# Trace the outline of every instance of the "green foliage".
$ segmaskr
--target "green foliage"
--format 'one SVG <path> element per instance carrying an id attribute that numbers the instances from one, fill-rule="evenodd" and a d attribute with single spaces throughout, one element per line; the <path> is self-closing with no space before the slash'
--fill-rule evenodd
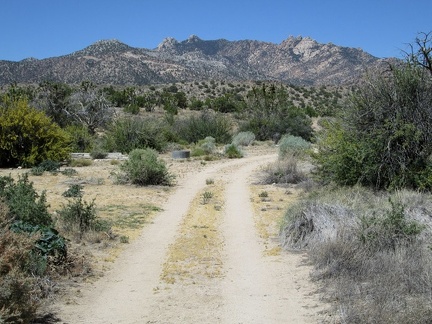
<path id="1" fill-rule="evenodd" d="M 225 146 L 224 151 L 225 156 L 226 156 L 231 159 L 232 158 L 242 158 L 244 155 L 240 148 L 236 145 L 232 143 Z"/>
<path id="2" fill-rule="evenodd" d="M 61 161 L 67 159 L 70 153 L 68 136 L 59 126 L 54 123 L 42 112 L 28 106 L 27 102 L 22 99 L 17 101 L 7 101 L 0 108 L 0 167 L 6 167 L 27 166 L 34 166 L 45 160 Z"/>
<path id="3" fill-rule="evenodd" d="M 217 143 L 229 143 L 231 140 L 231 123 L 229 119 L 221 114 L 213 113 L 209 111 L 202 111 L 199 116 L 192 116 L 182 119 L 177 120 L 174 125 L 174 131 L 180 139 L 190 143 L 196 143 L 200 140 L 209 136 L 214 138 Z"/>
<path id="4" fill-rule="evenodd" d="M 71 152 L 90 152 L 94 145 L 95 137 L 89 133 L 88 128 L 83 125 L 68 125 L 64 130 L 68 135 L 71 141 Z"/>
<path id="5" fill-rule="evenodd" d="M 225 94 L 222 96 L 220 96 L 216 98 L 209 100 L 209 107 L 218 112 L 225 113 L 229 113 L 238 112 L 244 108 L 244 102 L 240 100 L 235 96 L 231 94 Z"/>
<path id="6" fill-rule="evenodd" d="M 241 125 L 241 131 L 250 131 L 255 134 L 258 140 L 265 140 L 272 139 L 277 134 L 290 134 L 302 137 L 307 140 L 311 140 L 313 131 L 311 125 L 311 120 L 302 109 L 293 105 L 288 93 L 284 87 L 266 86 L 264 85 L 260 88 L 255 88 L 248 93 L 246 103 L 247 107 L 244 111 L 243 116 L 244 121 Z"/>
<path id="7" fill-rule="evenodd" d="M 428 190 L 432 189 L 432 163 L 430 159 L 432 155 L 432 132 L 430 128 L 432 124 L 432 116 L 429 111 L 432 104 L 432 81 L 425 71 L 417 67 L 407 64 L 400 67 L 393 67 L 387 74 L 376 76 L 363 85 L 361 89 L 353 95 L 352 99 L 341 121 L 327 124 L 319 142 L 319 147 L 316 159 L 319 166 L 319 173 L 323 180 L 352 185 L 358 183 L 377 188 L 416 188 Z"/>
<path id="8" fill-rule="evenodd" d="M 167 168 L 163 160 L 159 159 L 158 154 L 155 150 L 147 148 L 148 149 L 135 149 L 129 153 L 129 159 L 123 163 L 120 167 L 126 177 L 127 181 L 140 186 L 151 185 L 171 185 L 173 178 L 169 173 Z"/>
<path id="9" fill-rule="evenodd" d="M 115 121 L 108 129 L 103 140 L 103 148 L 109 152 L 118 152 L 127 153 L 135 149 L 144 148 L 151 148 L 161 152 L 167 144 L 165 126 L 161 121 L 154 118 L 144 118 L 136 117 L 134 118 L 121 118 Z"/>
<path id="10" fill-rule="evenodd" d="M 32 183 L 28 181 L 28 175 L 24 174 L 22 177 L 21 175 L 16 183 L 10 176 L 0 177 L 0 195 L 4 200 L 9 209 L 8 218 L 17 221 L 21 221 L 36 226 L 38 225 L 43 226 L 50 226 L 52 223 L 52 218 L 48 211 L 48 205 L 47 205 L 45 192 L 39 195 L 35 190 Z"/>
<path id="11" fill-rule="evenodd" d="M 311 147 L 311 143 L 303 139 L 303 138 L 291 135 L 285 135 L 278 141 L 279 149 L 279 158 L 281 159 L 285 157 L 290 156 L 300 157 L 304 155 L 307 150 Z"/>
<path id="12" fill-rule="evenodd" d="M 29 264 L 27 266 L 31 272 L 41 275 L 45 272 L 49 257 L 52 258 L 51 262 L 58 263 L 65 261 L 67 254 L 67 246 L 65 238 L 59 234 L 57 230 L 51 227 L 37 225 L 33 225 L 20 221 L 12 223 L 10 230 L 16 233 L 26 233 L 33 235 L 37 238 L 34 244 L 34 248 L 32 251 L 37 254 L 36 259 L 39 257 L 42 258 L 42 266 L 39 265 Z"/>

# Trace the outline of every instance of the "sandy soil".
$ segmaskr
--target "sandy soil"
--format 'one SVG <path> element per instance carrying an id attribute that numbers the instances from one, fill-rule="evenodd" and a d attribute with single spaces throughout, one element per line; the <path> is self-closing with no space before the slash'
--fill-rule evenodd
<path id="1" fill-rule="evenodd" d="M 140 206 L 144 203 L 162 204 L 162 210 L 156 213 L 130 242 L 119 250 L 108 266 L 104 266 L 103 276 L 90 283 L 80 285 L 73 295 L 58 301 L 51 306 L 51 311 L 64 323 L 232 323 L 317 323 L 322 319 L 318 313 L 326 308 L 319 300 L 314 284 L 309 281 L 309 266 L 305 264 L 306 256 L 300 253 L 282 252 L 277 242 L 278 223 L 288 203 L 295 199 L 296 191 L 272 186 L 258 186 L 254 184 L 260 167 L 276 160 L 277 156 L 274 149 L 248 154 L 244 159 L 214 161 L 210 163 L 169 161 L 171 167 L 181 171 L 177 179 L 178 183 L 173 189 L 152 188 L 154 194 L 150 195 L 144 189 L 132 188 L 123 191 L 117 188 L 109 199 L 112 206 L 122 205 L 122 201 L 133 201 L 130 206 Z M 87 189 L 88 194 L 101 199 L 100 188 Z M 258 198 L 258 194 L 265 190 L 269 198 Z M 109 177 L 109 166 L 106 173 L 99 171 L 98 176 Z M 65 190 L 61 185 L 57 185 L 59 193 Z"/>

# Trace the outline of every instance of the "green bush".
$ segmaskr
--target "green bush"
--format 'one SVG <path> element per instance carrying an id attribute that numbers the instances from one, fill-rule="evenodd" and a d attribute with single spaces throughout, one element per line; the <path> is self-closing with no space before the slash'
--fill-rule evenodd
<path id="1" fill-rule="evenodd" d="M 135 149 L 129 153 L 129 159 L 120 165 L 120 169 L 124 174 L 119 177 L 126 177 L 127 181 L 140 186 L 151 185 L 172 185 L 173 176 L 169 174 L 168 170 L 163 160 L 159 159 L 158 153 L 154 150 L 148 148 L 146 149 Z"/>
<path id="2" fill-rule="evenodd" d="M 216 142 L 214 138 L 210 136 L 209 136 L 204 139 L 199 141 L 196 146 L 204 152 L 204 154 L 211 154 L 215 152 L 216 148 L 215 142 Z"/>
<path id="3" fill-rule="evenodd" d="M 108 128 L 103 141 L 103 148 L 108 152 L 120 152 L 125 154 L 135 149 L 146 148 L 151 148 L 161 152 L 167 145 L 166 126 L 161 121 L 154 118 L 147 118 L 135 117 L 133 118 L 121 118 L 117 120 Z"/>
<path id="4" fill-rule="evenodd" d="M 432 189 L 432 133 L 429 128 L 432 123 L 432 115 L 429 110 L 432 105 L 432 81 L 429 74 L 421 68 L 408 64 L 393 68 L 386 73 L 371 77 L 368 81 L 363 84 L 359 91 L 355 92 L 341 119 L 332 123 L 328 123 L 318 141 L 318 154 L 315 156 L 319 174 L 324 181 L 334 181 L 339 184 L 346 185 L 352 185 L 358 183 L 379 189 L 386 189 L 409 188 L 427 190 Z"/>
<path id="5" fill-rule="evenodd" d="M 34 166 L 45 160 L 62 161 L 68 159 L 70 151 L 69 144 L 69 138 L 66 132 L 63 130 L 42 112 L 28 106 L 28 103 L 24 100 L 20 99 L 16 101 L 5 100 L 0 108 L 0 167 L 13 167 L 22 166 L 27 167 Z"/>
<path id="6" fill-rule="evenodd" d="M 233 144 L 229 144 L 225 146 L 224 151 L 225 156 L 226 156 L 231 159 L 232 158 L 242 158 L 244 155 L 240 148 L 237 145 Z"/>
<path id="7" fill-rule="evenodd" d="M 176 119 L 174 126 L 174 131 L 177 135 L 179 139 L 183 140 L 189 143 L 196 143 L 200 140 L 207 137 L 213 137 L 217 143 L 229 143 L 231 140 L 231 123 L 229 119 L 221 114 L 215 113 L 208 111 L 202 111 L 199 116 L 191 116 L 184 119 Z"/>
<path id="8" fill-rule="evenodd" d="M 279 149 L 279 160 L 289 156 L 296 157 L 300 157 L 304 156 L 305 152 L 311 147 L 311 143 L 303 139 L 303 138 L 291 135 L 285 135 L 278 141 Z"/>
<path id="9" fill-rule="evenodd" d="M 8 215 L 10 220 L 12 219 L 33 225 L 50 226 L 52 223 L 52 218 L 48 211 L 48 205 L 46 201 L 46 196 L 44 191 L 39 195 L 34 188 L 32 183 L 28 179 L 28 174 L 23 174 L 15 183 L 15 180 L 9 176 L 4 176 L 0 177 L 0 197 L 3 198 L 9 210 Z"/>

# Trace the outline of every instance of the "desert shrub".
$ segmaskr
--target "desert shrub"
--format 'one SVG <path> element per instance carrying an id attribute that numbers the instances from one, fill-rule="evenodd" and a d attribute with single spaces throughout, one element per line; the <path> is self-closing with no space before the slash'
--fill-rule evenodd
<path id="1" fill-rule="evenodd" d="M 78 174 L 78 173 L 75 169 L 71 168 L 66 168 L 62 170 L 61 173 L 66 176 L 70 177 Z"/>
<path id="2" fill-rule="evenodd" d="M 126 178 L 128 182 L 141 186 L 150 185 L 172 185 L 173 176 L 169 173 L 165 163 L 158 157 L 158 153 L 154 150 L 148 148 L 146 149 L 136 149 L 130 152 L 129 159 L 120 165 L 120 169 L 123 173 L 118 176 Z"/>
<path id="3" fill-rule="evenodd" d="M 214 153 L 216 148 L 215 139 L 209 136 L 204 139 L 200 140 L 193 148 L 191 154 L 193 156 L 200 156 L 212 154 Z"/>
<path id="4" fill-rule="evenodd" d="M 311 147 L 311 143 L 307 141 L 300 137 L 291 135 L 285 135 L 278 141 L 279 149 L 279 159 L 282 159 L 287 156 L 300 157 L 304 156 L 306 151 Z"/>
<path id="5" fill-rule="evenodd" d="M 140 109 L 139 105 L 135 104 L 129 104 L 124 107 L 124 111 L 127 113 L 133 114 L 134 115 L 138 115 L 140 111 Z"/>
<path id="6" fill-rule="evenodd" d="M 59 171 L 61 164 L 57 161 L 47 160 L 45 160 L 38 164 L 38 167 L 45 171 L 51 172 L 55 173 Z"/>
<path id="7" fill-rule="evenodd" d="M 217 143 L 229 143 L 231 140 L 231 122 L 227 117 L 217 113 L 212 113 L 209 111 L 202 111 L 199 116 L 192 116 L 182 119 L 178 119 L 173 126 L 174 127 L 174 131 L 177 135 L 179 139 L 183 140 L 189 143 L 196 143 L 200 140 L 207 137 L 213 137 Z"/>
<path id="8" fill-rule="evenodd" d="M 429 250 L 431 230 L 429 215 L 432 211 L 432 205 L 428 196 L 417 192 L 376 193 L 359 187 L 347 188 L 330 188 L 326 187 L 314 192 L 288 208 L 281 234 L 285 247 L 308 249 L 310 259 L 314 265 L 313 278 L 320 281 L 324 288 L 325 298 L 336 302 L 335 311 L 344 323 L 428 323 L 432 314 L 432 308 L 429 301 L 432 290 L 432 284 L 429 279 L 432 272 L 432 256 Z"/>
<path id="9" fill-rule="evenodd" d="M 9 217 L 8 207 L 4 202 L 0 202 L 0 323 L 28 323 L 35 318 L 41 299 L 46 292 L 41 287 L 37 273 L 33 271 L 38 260 L 38 256 L 34 250 L 36 241 L 40 235 L 24 233 L 17 233 L 10 230 L 11 221 Z"/>
<path id="10" fill-rule="evenodd" d="M 307 178 L 304 172 L 300 171 L 298 165 L 298 159 L 292 156 L 286 158 L 282 160 L 278 160 L 277 162 L 269 164 L 263 168 L 260 182 L 264 184 L 275 184 L 273 183 L 282 184 L 289 184 L 287 183 L 296 184 L 306 180 Z"/>
<path id="11" fill-rule="evenodd" d="M 93 161 L 89 159 L 83 158 L 80 158 L 76 159 L 72 159 L 69 164 L 72 167 L 84 167 L 89 166 L 93 164 Z"/>
<path id="12" fill-rule="evenodd" d="M 63 228 L 67 231 L 72 231 L 70 232 L 78 231 L 80 235 L 80 238 L 82 238 L 83 234 L 88 231 L 97 229 L 98 225 L 98 221 L 95 203 L 94 204 L 94 200 L 89 203 L 83 200 L 83 197 L 80 195 L 74 199 L 68 202 L 68 204 L 58 211 L 59 218 L 61 221 Z"/>
<path id="13" fill-rule="evenodd" d="M 64 192 L 63 192 L 62 196 L 67 197 L 79 197 L 83 195 L 82 188 L 83 190 L 83 186 L 79 184 L 73 184 Z"/>
<path id="14" fill-rule="evenodd" d="M 233 144 L 229 144 L 224 147 L 224 155 L 231 159 L 232 158 L 242 158 L 244 155 L 242 151 L 237 145 Z"/>
<path id="15" fill-rule="evenodd" d="M 90 156 L 94 159 L 105 159 L 108 155 L 108 153 L 106 151 L 101 148 L 95 148 L 90 152 Z"/>
<path id="16" fill-rule="evenodd" d="M 20 221 L 15 221 L 10 225 L 10 230 L 16 233 L 26 233 L 35 237 L 34 240 L 32 252 L 32 262 L 27 264 L 27 268 L 32 274 L 39 275 L 43 275 L 46 271 L 49 263 L 54 264 L 59 264 L 65 261 L 67 257 L 67 247 L 65 238 L 59 234 L 59 233 L 55 228 L 46 226 L 37 225 L 33 225 Z"/>
<path id="17" fill-rule="evenodd" d="M 405 212 L 405 207 L 402 203 L 390 200 L 391 209 L 385 211 L 383 216 L 380 217 L 376 215 L 361 217 L 360 222 L 359 237 L 361 242 L 369 248 L 375 250 L 396 249 L 397 246 L 404 244 L 409 244 L 422 231 L 422 227 L 417 221 L 408 221 Z"/>
<path id="18" fill-rule="evenodd" d="M 83 125 L 70 125 L 65 128 L 65 132 L 68 134 L 71 141 L 71 152 L 90 152 L 93 148 L 95 140 L 95 136 L 90 134 L 87 127 Z"/>
<path id="19" fill-rule="evenodd" d="M 255 140 L 255 134 L 249 131 L 247 132 L 240 132 L 235 135 L 232 140 L 232 143 L 238 146 L 248 146 L 252 144 Z"/>
<path id="20" fill-rule="evenodd" d="M 34 167 L 33 166 L 30 170 L 30 174 L 36 176 L 42 176 L 44 174 L 45 170 L 42 168 L 38 166 Z"/>
<path id="21" fill-rule="evenodd" d="M 103 148 L 108 152 L 116 152 L 127 153 L 135 149 L 151 148 L 161 152 L 167 144 L 167 138 L 165 130 L 166 126 L 159 120 L 154 118 L 145 118 L 135 117 L 133 118 L 121 118 L 115 121 L 108 129 L 104 138 Z"/>
<path id="22" fill-rule="evenodd" d="M 68 159 L 70 151 L 68 135 L 56 124 L 42 112 L 28 106 L 28 103 L 24 100 L 20 99 L 16 101 L 5 100 L 0 107 L 0 167 L 34 166 L 45 160 L 62 161 Z"/>
<path id="23" fill-rule="evenodd" d="M 409 188 L 427 190 L 432 189 L 432 133 L 430 129 L 432 122 L 432 115 L 428 112 L 432 104 L 432 82 L 429 74 L 419 67 L 409 64 L 405 64 L 391 69 L 385 73 L 372 76 L 364 82 L 359 90 L 354 93 L 349 103 L 345 108 L 341 119 L 332 123 L 328 123 L 318 140 L 318 152 L 315 156 L 319 174 L 324 181 L 333 181 L 342 185 L 352 185 L 358 183 L 379 189 L 388 189 Z"/>
<path id="24" fill-rule="evenodd" d="M 40 305 L 39 300 L 41 296 L 41 291 L 37 284 L 37 278 L 31 275 L 26 269 L 31 260 L 31 256 L 33 245 L 33 240 L 29 235 L 14 233 L 3 227 L 0 237 L 0 267 L 1 271 L 0 276 L 0 321 L 3 323 L 28 323 L 35 318 L 37 310 Z"/>
<path id="25" fill-rule="evenodd" d="M 52 218 L 48 211 L 48 205 L 46 201 L 46 195 L 44 191 L 39 195 L 33 187 L 33 183 L 29 182 L 27 173 L 21 176 L 20 176 L 16 182 L 11 176 L 4 176 L 0 177 L 0 197 L 2 197 L 8 207 L 9 211 L 8 213 L 9 219 L 13 219 L 16 221 L 21 221 L 33 225 L 37 225 L 48 226 L 52 224 Z"/>

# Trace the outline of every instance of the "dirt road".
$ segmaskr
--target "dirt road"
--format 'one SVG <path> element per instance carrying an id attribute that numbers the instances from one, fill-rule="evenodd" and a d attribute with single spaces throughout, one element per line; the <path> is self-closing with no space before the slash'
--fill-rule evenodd
<path id="1" fill-rule="evenodd" d="M 257 168 L 276 159 L 276 155 L 266 155 L 226 161 L 211 165 L 180 180 L 178 186 L 152 224 L 145 227 L 140 237 L 129 245 L 106 274 L 90 287 L 81 291 L 82 295 L 77 304 L 62 305 L 56 315 L 65 323 L 73 324 L 78 323 L 227 323 L 317 323 L 317 313 L 321 308 L 314 292 L 315 288 L 308 280 L 309 269 L 302 264 L 302 255 L 283 252 L 273 255 L 265 254 L 262 240 L 257 233 L 254 211 L 251 205 L 251 178 Z"/>

